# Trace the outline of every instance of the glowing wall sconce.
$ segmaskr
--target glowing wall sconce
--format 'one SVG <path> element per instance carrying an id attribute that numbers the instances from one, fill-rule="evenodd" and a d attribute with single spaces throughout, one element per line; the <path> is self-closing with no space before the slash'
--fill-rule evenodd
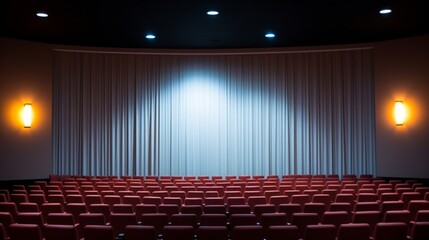
<path id="1" fill-rule="evenodd" d="M 405 107 L 403 101 L 395 101 L 395 106 L 394 110 L 395 112 L 395 118 L 396 126 L 403 126 L 405 121 L 406 116 L 406 112 Z"/>
<path id="2" fill-rule="evenodd" d="M 24 128 L 31 128 L 32 120 L 32 107 L 31 103 L 25 103 L 24 106 L 23 112 L 23 116 Z"/>

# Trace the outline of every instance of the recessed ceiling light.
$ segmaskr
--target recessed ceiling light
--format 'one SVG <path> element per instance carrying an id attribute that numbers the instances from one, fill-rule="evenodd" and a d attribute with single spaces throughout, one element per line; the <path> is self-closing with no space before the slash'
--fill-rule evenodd
<path id="1" fill-rule="evenodd" d="M 388 14 L 392 12 L 392 10 L 390 9 L 383 9 L 378 12 L 381 14 Z"/>
<path id="2" fill-rule="evenodd" d="M 48 17 L 48 14 L 44 12 L 38 12 L 35 14 L 39 17 L 45 18 Z"/>
<path id="3" fill-rule="evenodd" d="M 275 34 L 273 33 L 269 33 L 265 34 L 265 37 L 268 38 L 274 38 L 275 36 Z"/>
<path id="4" fill-rule="evenodd" d="M 155 39 L 156 37 L 156 36 L 152 34 L 150 34 L 146 35 L 146 38 L 149 39 Z"/>
<path id="5" fill-rule="evenodd" d="M 211 10 L 207 12 L 207 15 L 214 16 L 219 14 L 219 12 L 214 10 Z"/>

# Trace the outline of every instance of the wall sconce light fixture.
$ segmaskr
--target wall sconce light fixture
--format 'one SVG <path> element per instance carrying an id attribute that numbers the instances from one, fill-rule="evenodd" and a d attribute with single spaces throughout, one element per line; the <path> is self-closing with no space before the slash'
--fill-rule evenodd
<path id="1" fill-rule="evenodd" d="M 23 112 L 23 116 L 24 128 L 31 128 L 32 120 L 32 107 L 31 103 L 25 103 L 24 106 Z"/>
<path id="2" fill-rule="evenodd" d="M 395 101 L 395 106 L 394 110 L 395 112 L 395 118 L 396 126 L 403 126 L 405 121 L 406 116 L 406 112 L 405 107 L 403 101 Z"/>

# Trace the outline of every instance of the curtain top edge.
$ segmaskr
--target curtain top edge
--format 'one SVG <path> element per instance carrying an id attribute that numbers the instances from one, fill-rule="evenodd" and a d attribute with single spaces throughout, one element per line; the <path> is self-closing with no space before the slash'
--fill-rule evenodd
<path id="1" fill-rule="evenodd" d="M 119 51 L 103 50 L 74 49 L 55 48 L 51 49 L 55 52 L 62 52 L 85 53 L 115 54 L 138 55 L 169 55 L 173 56 L 178 55 L 204 56 L 217 55 L 254 55 L 275 54 L 298 53 L 307 53 L 330 52 L 355 51 L 364 50 L 371 50 L 375 48 L 370 46 L 366 46 L 364 47 L 336 48 L 328 49 L 317 49 L 295 50 L 278 50 L 280 49 L 272 50 L 267 49 L 255 50 L 256 49 L 239 51 L 237 50 L 224 50 L 202 51 L 196 50 L 192 51 L 186 50 L 181 50 L 167 51 L 159 50 L 137 51 L 117 50 Z"/>

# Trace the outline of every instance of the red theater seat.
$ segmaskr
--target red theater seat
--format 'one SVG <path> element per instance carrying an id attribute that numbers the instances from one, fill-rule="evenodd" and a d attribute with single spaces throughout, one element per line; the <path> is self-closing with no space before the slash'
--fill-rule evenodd
<path id="1" fill-rule="evenodd" d="M 228 231 L 226 226 L 200 226 L 198 230 L 197 235 L 198 240 L 227 240 L 228 238 Z"/>
<path id="2" fill-rule="evenodd" d="M 163 230 L 163 240 L 193 240 L 194 238 L 194 228 L 191 226 L 165 226 Z"/>
<path id="3" fill-rule="evenodd" d="M 370 238 L 370 228 L 369 224 L 363 223 L 351 223 L 347 224 L 341 224 L 338 229 L 338 236 L 337 240 L 369 240 Z"/>
<path id="4" fill-rule="evenodd" d="M 58 239 L 65 240 L 77 240 L 79 239 L 76 227 L 73 225 L 55 225 L 49 224 L 45 226 L 44 231 L 45 240 L 60 240 Z"/>
<path id="5" fill-rule="evenodd" d="M 407 238 L 407 225 L 404 223 L 387 223 L 381 222 L 376 225 L 374 232 L 373 237 L 374 240 L 406 240 Z"/>
<path id="6" fill-rule="evenodd" d="M 231 234 L 231 240 L 263 240 L 264 236 L 262 227 L 254 225 L 255 226 L 237 226 L 232 229 Z"/>
<path id="7" fill-rule="evenodd" d="M 112 213 L 110 217 L 110 224 L 113 228 L 113 229 L 115 236 L 118 236 L 119 234 L 123 234 L 126 226 L 129 225 L 136 225 L 137 223 L 136 217 L 134 213 Z"/>
<path id="8" fill-rule="evenodd" d="M 114 232 L 112 226 L 88 225 L 84 227 L 83 232 L 84 240 L 115 240 L 115 237 Z"/>
<path id="9" fill-rule="evenodd" d="M 319 239 L 328 240 L 335 240 L 336 238 L 337 229 L 334 225 L 326 224 L 322 224 L 318 225 L 308 225 L 305 230 L 304 240 L 321 240 Z"/>
<path id="10" fill-rule="evenodd" d="M 124 240 L 155 240 L 157 239 L 157 235 L 154 227 L 152 226 L 131 225 L 130 225 L 129 225 L 125 227 L 124 234 Z"/>
<path id="11" fill-rule="evenodd" d="M 142 214 L 141 219 L 142 226 L 143 225 L 152 226 L 154 227 L 157 234 L 161 234 L 164 227 L 164 226 L 168 225 L 168 218 L 167 214 L 163 213 L 149 213 L 147 214 Z"/>
<path id="12" fill-rule="evenodd" d="M 42 240 L 42 233 L 40 227 L 36 224 L 21 224 L 18 223 L 10 225 L 9 230 L 10 231 L 9 236 L 9 240 Z"/>
<path id="13" fill-rule="evenodd" d="M 266 234 L 266 239 L 269 240 L 298 240 L 299 238 L 299 230 L 297 226 L 293 225 L 288 225 L 290 226 L 270 226 Z"/>

